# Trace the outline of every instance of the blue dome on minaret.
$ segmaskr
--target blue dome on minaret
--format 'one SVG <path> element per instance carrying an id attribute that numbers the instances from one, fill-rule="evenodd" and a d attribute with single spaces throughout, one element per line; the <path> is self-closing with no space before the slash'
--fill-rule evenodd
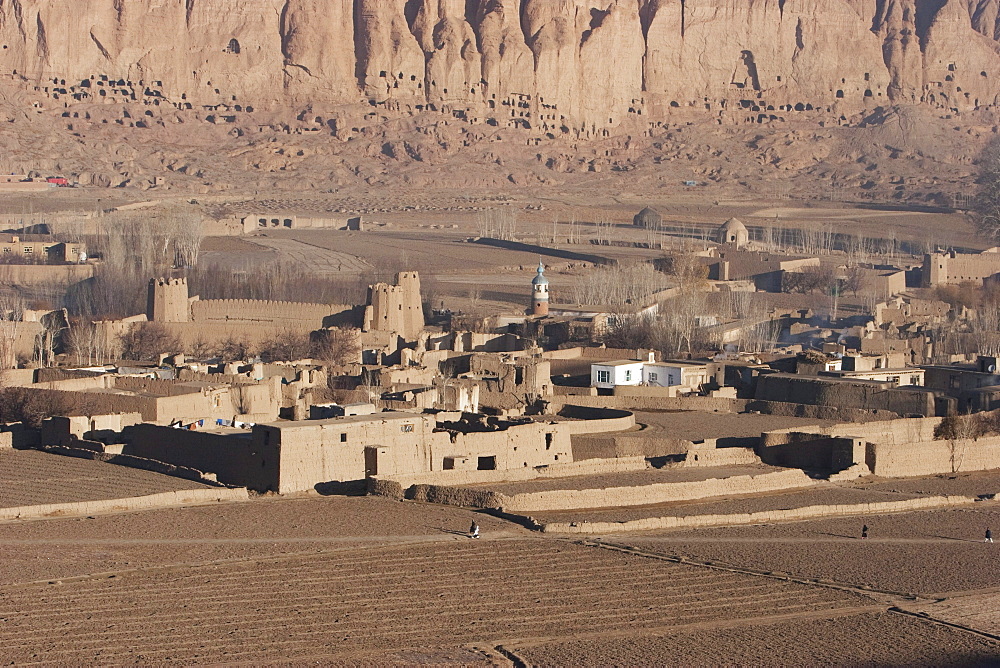
<path id="1" fill-rule="evenodd" d="M 544 275 L 545 267 L 540 259 L 537 270 L 537 274 L 532 281 L 532 285 L 548 285 L 549 281 Z"/>
<path id="2" fill-rule="evenodd" d="M 545 268 L 540 257 L 536 275 L 532 281 L 532 297 L 531 314 L 537 316 L 544 316 L 548 315 L 549 305 L 549 281 L 544 275 Z"/>

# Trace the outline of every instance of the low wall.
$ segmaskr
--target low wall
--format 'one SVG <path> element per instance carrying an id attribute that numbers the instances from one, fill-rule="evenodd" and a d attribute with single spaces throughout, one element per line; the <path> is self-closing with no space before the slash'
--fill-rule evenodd
<path id="1" fill-rule="evenodd" d="M 875 463 L 869 465 L 875 475 L 885 477 L 902 477 L 1000 469 L 1000 435 L 976 439 L 938 440 L 918 442 L 908 442 L 882 443 L 868 446 Z"/>
<path id="2" fill-rule="evenodd" d="M 640 432 L 633 432 L 638 435 L 606 436 L 575 435 L 572 439 L 573 456 L 574 460 L 639 457 L 661 457 L 675 455 L 682 455 L 690 450 L 693 445 L 691 441 L 684 439 L 658 438 L 643 437 Z"/>
<path id="3" fill-rule="evenodd" d="M 7 285 L 29 286 L 41 284 L 54 284 L 67 285 L 74 284 L 92 277 L 94 272 L 94 266 L 89 264 L 54 265 L 36 264 L 29 264 L 25 265 L 0 265 L 0 283 Z"/>
<path id="4" fill-rule="evenodd" d="M 683 467 L 701 467 L 724 466 L 760 464 L 761 460 L 752 448 L 732 447 L 721 448 L 704 446 L 696 444 L 689 450 L 683 463 Z"/>
<path id="5" fill-rule="evenodd" d="M 901 416 L 897 413 L 885 410 L 874 410 L 805 404 L 757 400 L 744 400 L 746 410 L 755 411 L 770 415 L 851 422 L 859 423 L 880 420 L 894 420 Z"/>
<path id="6" fill-rule="evenodd" d="M 751 400 L 700 396 L 686 397 L 648 397 L 592 396 L 573 395 L 571 399 L 567 396 L 564 404 L 572 403 L 579 406 L 612 408 L 626 410 L 680 410 L 735 413 L 744 412 Z M 553 395 L 550 399 L 550 410 L 558 411 L 562 397 Z M 892 417 L 899 417 L 893 413 Z"/>
<path id="7" fill-rule="evenodd" d="M 566 404 L 557 412 L 560 417 L 573 418 L 577 421 L 558 422 L 559 429 L 569 434 L 586 434 L 616 432 L 628 430 L 635 426 L 635 419 L 633 414 L 629 411 L 604 407 L 591 407 L 572 404 Z"/>
<path id="8" fill-rule="evenodd" d="M 96 515 L 105 513 L 126 512 L 190 505 L 207 504 L 223 502 L 245 501 L 249 499 L 246 488 L 212 488 L 203 490 L 188 490 L 167 492 L 145 496 L 114 499 L 0 508 L 0 521 L 8 521 L 47 517 L 64 517 Z"/>
<path id="9" fill-rule="evenodd" d="M 437 471 L 401 476 L 382 477 L 381 480 L 391 480 L 399 483 L 404 487 L 417 484 L 442 485 L 463 485 L 514 482 L 541 479 L 635 471 L 650 468 L 649 462 L 643 457 L 624 457 L 616 459 L 587 460 L 533 467 L 503 470 L 457 470 Z"/>
<path id="10" fill-rule="evenodd" d="M 600 534 L 625 532 L 760 524 L 787 521 L 798 521 L 829 517 L 860 515 L 874 515 L 900 512 L 928 510 L 972 505 L 980 500 L 976 497 L 954 496 L 938 496 L 896 501 L 843 505 L 810 506 L 801 508 L 726 515 L 721 514 L 647 518 L 622 522 L 564 522 L 536 525 L 541 531 L 551 533 Z"/>
<path id="11" fill-rule="evenodd" d="M 744 495 L 807 487 L 818 484 L 801 470 L 793 469 L 755 475 L 735 476 L 727 478 L 717 478 L 700 481 L 669 483 L 659 483 L 628 487 L 576 490 L 556 490 L 518 494 L 504 499 L 503 510 L 509 512 L 549 511 L 646 505 L 724 496 Z"/>

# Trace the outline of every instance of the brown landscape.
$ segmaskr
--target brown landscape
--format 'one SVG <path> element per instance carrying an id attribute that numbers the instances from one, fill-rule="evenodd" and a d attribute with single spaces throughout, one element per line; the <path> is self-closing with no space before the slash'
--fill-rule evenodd
<path id="1" fill-rule="evenodd" d="M 0 0 L 0 662 L 5 665 L 1000 666 L 1000 545 L 1000 225 L 1000 0 Z"/>

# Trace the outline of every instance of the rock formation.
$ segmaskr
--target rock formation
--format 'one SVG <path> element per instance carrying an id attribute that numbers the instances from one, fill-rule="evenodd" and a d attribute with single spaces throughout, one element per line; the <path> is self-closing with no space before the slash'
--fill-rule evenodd
<path id="1" fill-rule="evenodd" d="M 765 122 L 814 111 L 835 118 L 892 103 L 916 103 L 958 112 L 997 105 L 1000 71 L 1000 0 L 127 0 L 0 0 L 0 69 L 20 85 L 67 89 L 50 93 L 85 101 L 127 93 L 130 100 L 147 92 L 172 105 L 248 105 L 262 108 L 323 107 L 366 102 L 394 111 L 429 109 L 452 112 L 506 126 L 529 127 L 548 133 L 594 134 L 620 125 L 649 126 L 675 115 L 710 118 L 720 122 Z"/>

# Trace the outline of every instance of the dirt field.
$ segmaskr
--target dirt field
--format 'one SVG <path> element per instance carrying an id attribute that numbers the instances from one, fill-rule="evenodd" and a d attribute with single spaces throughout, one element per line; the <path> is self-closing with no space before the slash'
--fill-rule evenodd
<path id="1" fill-rule="evenodd" d="M 331 550 L 320 553 L 196 566 L 181 565 L 49 583 L 6 586 L 3 591 L 1 642 L 5 657 L 18 663 L 254 661 L 279 656 L 289 660 L 409 660 L 416 655 L 432 661 L 466 648 L 472 652 L 524 640 L 582 634 L 630 634 L 640 629 L 670 628 L 719 620 L 743 620 L 824 610 L 824 614 L 870 611 L 874 606 L 862 596 L 791 583 L 745 577 L 541 539 L 464 541 Z"/>
<path id="2" fill-rule="evenodd" d="M 869 517 L 841 518 L 783 524 L 723 528 L 655 534 L 645 534 L 624 538 L 620 542 L 647 547 L 663 553 L 769 571 L 788 573 L 801 577 L 826 579 L 895 592 L 925 594 L 1000 587 L 1000 569 L 996 568 L 1000 553 L 997 546 L 983 543 L 985 528 L 1000 528 L 1000 505 L 985 505 L 961 510 L 915 512 Z M 861 540 L 860 533 L 863 523 L 870 527 L 869 539 Z"/>
<path id="3" fill-rule="evenodd" d="M 595 666 L 653 665 L 666 666 L 716 665 L 720 660 L 727 665 L 775 665 L 950 666 L 995 665 L 999 644 L 986 639 L 899 615 L 871 613 L 833 619 L 767 622 L 736 628 L 706 628 L 683 634 L 654 635 L 638 638 L 623 638 L 614 642 L 584 639 L 570 643 L 553 643 L 522 649 L 517 654 L 534 665 Z"/>
<path id="4" fill-rule="evenodd" d="M 52 519 L 0 525 L 0 649 L 0 657 L 17 665 L 283 662 L 288 663 L 509 665 L 514 658 L 528 665 L 700 665 L 749 664 L 981 665 L 1000 655 L 1000 642 L 919 619 L 886 612 L 895 599 L 656 557 L 654 552 L 692 554 L 716 546 L 719 530 L 641 538 L 649 556 L 535 534 L 493 517 L 456 508 L 374 498 L 317 497 L 293 499 L 263 497 L 246 503 L 164 510 L 81 519 Z M 859 540 L 818 535 L 811 529 L 806 541 L 760 541 L 733 532 L 719 547 L 756 565 L 811 549 L 807 564 L 831 578 L 868 570 L 855 564 L 857 551 L 828 553 L 837 540 L 855 549 Z M 983 545 L 950 541 L 940 559 L 915 561 L 914 571 L 935 582 L 938 570 L 962 570 L 969 586 L 992 586 L 997 576 L 971 576 L 982 569 L 956 547 L 982 551 Z M 483 538 L 476 542 L 463 535 L 473 517 L 482 525 Z M 932 514 L 914 514 L 868 521 L 879 532 L 886 532 L 890 521 Z M 885 544 L 879 534 L 861 547 L 876 551 Z M 898 571 L 899 554 L 891 562 L 866 566 Z M 927 542 L 907 547 L 926 551 Z"/>
<path id="5" fill-rule="evenodd" d="M 204 489 L 206 485 L 184 479 L 96 461 L 62 456 L 29 450 L 0 450 L 0 507 L 5 507 L 125 498 L 179 490 Z"/>

